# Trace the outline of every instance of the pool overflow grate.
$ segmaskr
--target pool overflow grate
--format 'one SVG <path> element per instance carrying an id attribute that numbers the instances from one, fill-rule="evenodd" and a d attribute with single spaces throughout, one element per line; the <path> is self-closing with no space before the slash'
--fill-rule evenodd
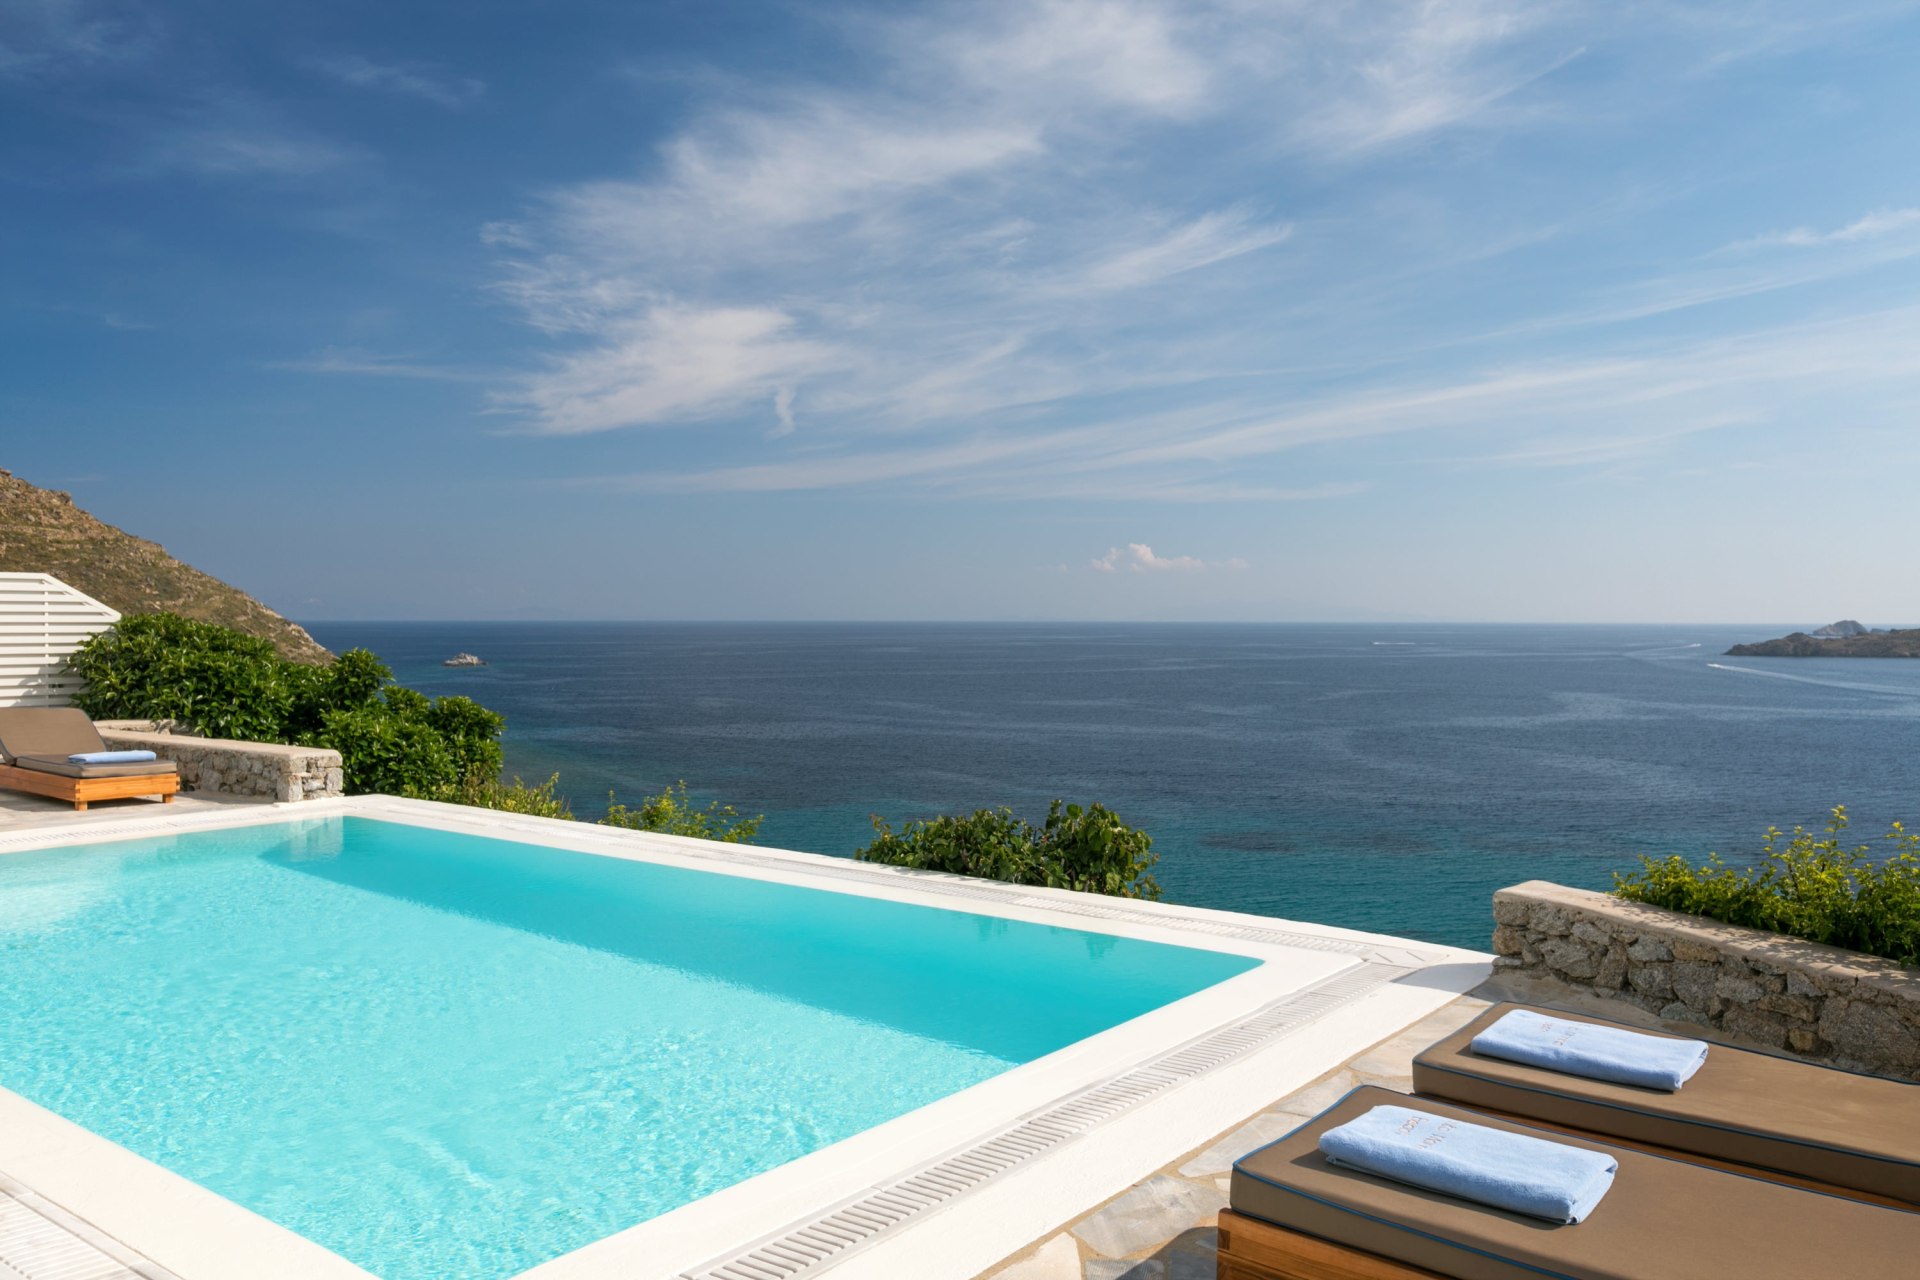
<path id="1" fill-rule="evenodd" d="M 1267 1005 L 1255 1014 L 1215 1031 L 1107 1081 L 1072 1094 L 990 1138 L 943 1157 L 907 1177 L 878 1188 L 728 1256 L 681 1274 L 680 1280 L 787 1280 L 839 1261 L 924 1212 L 934 1210 L 1033 1159 L 1046 1154 L 1173 1087 L 1195 1079 L 1269 1044 L 1410 970 L 1395 966 L 1367 964 Z"/>
<path id="2" fill-rule="evenodd" d="M 109 1240 L 89 1224 L 0 1175 L 0 1280 L 180 1280 L 175 1274 Z"/>

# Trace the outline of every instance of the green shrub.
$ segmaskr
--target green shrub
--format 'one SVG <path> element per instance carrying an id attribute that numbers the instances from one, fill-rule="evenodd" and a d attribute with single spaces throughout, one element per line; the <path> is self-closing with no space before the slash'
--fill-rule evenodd
<path id="1" fill-rule="evenodd" d="M 1614 895 L 1740 926 L 1768 930 L 1893 959 L 1905 965 L 1920 965 L 1920 833 L 1908 834 L 1898 822 L 1888 834 L 1882 858 L 1874 858 L 1869 844 L 1843 848 L 1841 838 L 1849 823 L 1843 806 L 1835 808 L 1823 840 L 1797 826 L 1789 838 L 1772 826 L 1765 832 L 1761 861 L 1754 867 L 1732 867 L 1714 852 L 1698 867 L 1676 854 L 1660 859 L 1642 857 L 1640 870 L 1628 876 L 1615 875 Z"/>
<path id="2" fill-rule="evenodd" d="M 532 786 L 516 776 L 510 784 L 495 779 L 490 781 L 471 776 L 455 790 L 442 798 L 450 802 L 507 812 L 567 820 L 574 818 L 569 801 L 556 793 L 559 777 L 556 772 L 543 784 Z"/>
<path id="3" fill-rule="evenodd" d="M 390 669 L 365 650 L 351 650 L 325 666 L 300 665 L 280 658 L 270 643 L 221 626 L 162 613 L 130 616 L 91 639 L 70 658 L 69 665 L 88 685 L 74 701 L 94 719 L 173 719 L 206 736 L 332 747 L 342 754 L 347 792 L 442 798 L 468 785 L 492 785 L 500 771 L 503 718 L 465 697 L 432 698 L 393 683 Z"/>
<path id="4" fill-rule="evenodd" d="M 86 682 L 86 690 L 74 700 L 93 719 L 173 719 L 192 726 L 199 732 L 213 737 L 277 741 L 294 704 L 296 685 L 306 679 L 305 670 L 280 658 L 271 643 L 218 625 L 193 621 L 173 614 L 132 615 L 93 637 L 68 659 L 70 668 Z"/>
<path id="5" fill-rule="evenodd" d="M 357 708 L 372 702 L 392 681 L 392 671 L 367 650 L 355 649 L 344 653 L 325 666 L 289 665 L 294 691 L 292 706 L 280 732 L 288 739 L 296 742 L 317 734 L 329 713 Z"/>
<path id="6" fill-rule="evenodd" d="M 609 811 L 599 820 L 601 824 L 633 830 L 671 834 L 732 843 L 751 843 L 764 819 L 764 815 L 741 819 L 733 807 L 711 802 L 703 809 L 697 808 L 688 798 L 686 783 L 681 780 L 676 786 L 669 786 L 660 795 L 646 798 L 636 810 L 618 802 L 609 793 Z"/>
<path id="7" fill-rule="evenodd" d="M 432 799 L 449 794 L 466 781 L 445 738 L 426 721 L 406 713 L 391 700 L 383 699 L 358 707 L 328 713 L 319 732 L 310 736 L 308 744 L 333 748 L 342 755 L 346 792 L 350 794 L 380 794 Z"/>
<path id="8" fill-rule="evenodd" d="M 1158 899 L 1162 891 L 1150 872 L 1159 859 L 1146 832 L 1126 826 L 1116 814 L 1097 803 L 1084 807 L 1055 799 L 1038 831 L 1007 808 L 979 810 L 964 817 L 944 816 L 908 823 L 896 834 L 880 816 L 871 819 L 878 838 L 853 854 L 859 860 L 994 879 L 1019 884 L 1064 888 L 1131 898 Z"/>

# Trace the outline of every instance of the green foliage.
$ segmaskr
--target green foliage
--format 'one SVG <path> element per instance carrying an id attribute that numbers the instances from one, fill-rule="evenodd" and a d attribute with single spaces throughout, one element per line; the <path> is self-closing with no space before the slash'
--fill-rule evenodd
<path id="1" fill-rule="evenodd" d="M 319 666 L 290 664 L 287 672 L 294 682 L 294 700 L 281 731 L 289 740 L 303 740 L 318 732 L 329 714 L 361 707 L 373 701 L 392 681 L 391 670 L 365 649 L 354 649 L 342 654 L 330 664 Z"/>
<path id="2" fill-rule="evenodd" d="M 711 802 L 703 809 L 696 807 L 688 798 L 686 783 L 681 781 L 675 786 L 670 786 L 657 796 L 646 798 L 636 810 L 616 801 L 610 792 L 608 813 L 599 820 L 601 824 L 633 830 L 663 833 L 733 843 L 751 843 L 764 819 L 764 815 L 741 819 L 733 807 Z"/>
<path id="3" fill-rule="evenodd" d="M 1823 840 L 1799 826 L 1787 838 L 1774 826 L 1767 830 L 1758 866 L 1735 868 L 1714 853 L 1697 868 L 1678 854 L 1661 859 L 1642 857 L 1640 870 L 1629 876 L 1615 875 L 1614 895 L 1740 926 L 1769 930 L 1920 966 L 1920 833 L 1909 833 L 1897 822 L 1887 836 L 1884 856 L 1874 859 L 1869 845 L 1843 848 L 1842 835 L 1849 823 L 1843 806 L 1835 808 Z"/>
<path id="4" fill-rule="evenodd" d="M 421 715 L 424 722 L 441 736 L 453 757 L 456 772 L 460 778 L 498 778 L 504 758 L 499 740 L 506 724 L 503 717 L 466 697 L 455 695 L 434 699 Z"/>
<path id="5" fill-rule="evenodd" d="M 471 776 L 461 786 L 442 798 L 455 803 L 507 812 L 565 820 L 574 819 L 569 801 L 556 793 L 559 777 L 556 772 L 543 784 L 532 786 L 516 776 L 511 783 Z"/>
<path id="6" fill-rule="evenodd" d="M 131 616 L 92 638 L 68 659 L 72 670 L 88 683 L 76 703 L 94 719 L 169 719 L 184 722 L 207 736 L 274 741 L 293 707 L 296 683 L 306 677 L 290 675 L 291 664 L 280 659 L 270 642 L 219 626 L 164 613 Z"/>
<path id="7" fill-rule="evenodd" d="M 431 698 L 393 683 L 390 669 L 365 650 L 351 650 L 324 667 L 282 660 L 271 643 L 218 625 L 159 613 L 129 616 L 87 642 L 69 661 L 88 686 L 76 703 L 94 719 L 172 719 L 205 736 L 332 747 L 342 753 L 347 791 L 446 799 L 472 783 L 478 789 L 495 784 L 500 768 L 503 718 L 465 697 Z"/>
<path id="8" fill-rule="evenodd" d="M 1159 859 L 1146 832 L 1126 826 L 1117 815 L 1098 803 L 1084 807 L 1055 799 L 1040 829 L 1016 817 L 1010 809 L 979 810 L 965 817 L 943 816 L 909 823 L 897 834 L 877 815 L 872 820 L 877 839 L 854 853 L 856 859 L 1025 884 L 1078 890 L 1132 898 L 1158 899 L 1162 891 L 1150 872 Z"/>
<path id="9" fill-rule="evenodd" d="M 383 699 L 358 707 L 328 713 L 319 732 L 311 736 L 308 744 L 334 748 L 342 755 L 348 794 L 381 794 L 431 799 L 450 794 L 465 781 L 447 741 L 429 723 L 406 714 L 391 701 Z"/>

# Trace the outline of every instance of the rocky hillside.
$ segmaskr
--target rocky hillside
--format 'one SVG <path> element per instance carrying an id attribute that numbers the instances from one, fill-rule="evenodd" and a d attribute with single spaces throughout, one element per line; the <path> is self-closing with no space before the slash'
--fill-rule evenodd
<path id="1" fill-rule="evenodd" d="M 129 535 L 77 507 L 67 493 L 41 489 L 0 469 L 0 572 L 48 572 L 123 614 L 169 611 L 197 620 L 217 623 L 269 640 L 290 660 L 312 663 L 328 662 L 332 657 L 306 631 L 239 590 L 176 560 L 157 544 Z"/>
<path id="2" fill-rule="evenodd" d="M 1782 638 L 1756 643 L 1735 645 L 1727 651 L 1727 656 L 1748 657 L 1891 657 L 1920 658 L 1920 627 L 1915 629 L 1864 631 L 1860 633 L 1826 636 L 1796 632 Z"/>

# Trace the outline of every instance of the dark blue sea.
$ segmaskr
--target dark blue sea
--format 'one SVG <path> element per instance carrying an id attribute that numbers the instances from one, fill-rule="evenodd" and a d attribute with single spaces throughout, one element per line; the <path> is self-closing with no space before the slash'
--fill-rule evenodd
<path id="1" fill-rule="evenodd" d="M 507 771 L 537 782 L 556 772 L 580 817 L 598 817 L 610 792 L 632 801 L 683 778 L 697 795 L 766 815 L 760 843 L 844 856 L 869 839 L 869 814 L 899 820 L 1004 805 L 1037 820 L 1052 797 L 1103 802 L 1152 834 L 1167 899 L 1485 947 L 1494 889 L 1533 877 L 1600 889 L 1644 852 L 1751 858 L 1767 825 L 1822 824 L 1833 804 L 1849 806 L 1856 834 L 1878 837 L 1894 819 L 1920 822 L 1920 660 L 1722 658 L 1730 643 L 1779 635 L 1792 628 L 1273 625 L 320 623 L 309 628 L 329 648 L 369 647 L 406 683 L 433 694 L 466 693 L 507 716 Z M 463 649 L 487 659 L 484 669 L 447 669 L 440 661 Z"/>

